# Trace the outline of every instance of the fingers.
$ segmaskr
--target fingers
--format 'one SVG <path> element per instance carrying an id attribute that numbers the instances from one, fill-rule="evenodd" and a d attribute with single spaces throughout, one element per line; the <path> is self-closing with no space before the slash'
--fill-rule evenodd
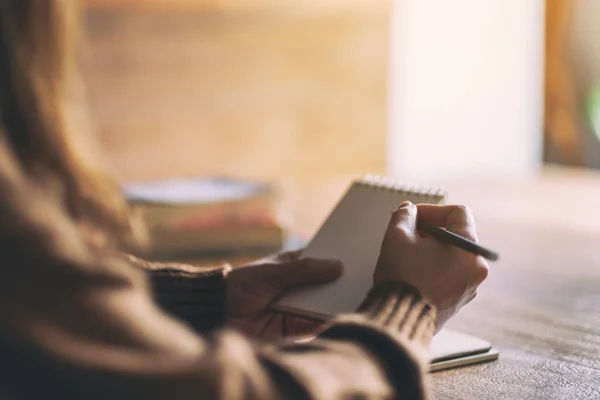
<path id="1" fill-rule="evenodd" d="M 461 205 L 454 205 L 444 206 L 428 204 L 420 204 L 416 206 L 419 219 L 432 225 L 443 227 L 452 232 L 474 241 L 477 241 L 476 229 L 473 214 L 469 208 Z"/>
<path id="2" fill-rule="evenodd" d="M 262 275 L 262 279 L 266 282 L 279 289 L 285 289 L 296 286 L 303 285 L 328 283 L 340 277 L 343 272 L 343 266 L 340 260 L 331 260 L 307 258 L 301 258 L 297 260 L 285 263 L 266 264 L 260 267 L 260 271 L 256 272 Z"/>
<path id="3" fill-rule="evenodd" d="M 417 230 L 416 226 L 417 222 L 417 208 L 413 203 L 405 201 L 399 205 L 399 206 L 393 213 L 389 223 L 388 229 L 395 229 L 402 239 L 411 240 L 417 237 Z M 396 239 L 398 235 L 395 235 Z"/>

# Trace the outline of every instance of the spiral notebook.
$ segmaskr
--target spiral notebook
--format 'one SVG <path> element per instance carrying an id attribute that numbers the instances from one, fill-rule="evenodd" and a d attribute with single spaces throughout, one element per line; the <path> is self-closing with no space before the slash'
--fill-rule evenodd
<path id="1" fill-rule="evenodd" d="M 276 309 L 313 318 L 324 319 L 343 313 L 352 312 L 359 306 L 372 285 L 374 268 L 376 264 L 384 234 L 391 216 L 391 211 L 396 209 L 401 202 L 406 200 L 416 203 L 425 203 L 442 204 L 445 199 L 445 193 L 442 189 L 405 186 L 400 185 L 389 179 L 369 175 L 352 183 L 345 194 L 305 249 L 304 254 L 307 257 L 340 259 L 344 264 L 345 268 L 343 276 L 335 282 L 320 286 L 298 289 L 282 297 L 275 307 Z"/>
<path id="2" fill-rule="evenodd" d="M 445 200 L 445 193 L 442 189 L 405 186 L 388 179 L 374 176 L 367 176 L 352 183 L 350 187 L 305 249 L 304 255 L 308 257 L 340 259 L 345 265 L 344 275 L 339 280 L 328 284 L 297 289 L 283 296 L 273 308 L 280 311 L 322 320 L 339 314 L 354 312 L 372 286 L 374 269 L 376 264 L 384 234 L 390 219 L 392 210 L 396 209 L 401 202 L 442 204 Z M 494 360 L 498 357 L 498 352 L 485 340 L 449 330 L 444 329 L 432 340 L 430 372 Z"/>

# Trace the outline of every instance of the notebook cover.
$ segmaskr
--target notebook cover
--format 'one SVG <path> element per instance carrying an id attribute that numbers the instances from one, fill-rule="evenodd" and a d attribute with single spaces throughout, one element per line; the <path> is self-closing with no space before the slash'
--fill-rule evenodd
<path id="1" fill-rule="evenodd" d="M 432 340 L 430 348 L 430 363 L 428 369 L 429 372 L 434 372 L 492 361 L 498 359 L 500 353 L 492 347 L 490 343 L 486 341 L 473 336 L 461 333 L 448 329 L 442 329 Z M 302 339 L 296 341 L 300 343 L 305 343 L 314 339 L 314 337 Z"/>
<path id="2" fill-rule="evenodd" d="M 491 343 L 476 337 L 448 329 L 442 329 L 432 340 L 430 351 L 430 356 L 431 362 L 428 371 L 433 372 L 476 364 L 496 360 L 499 356 L 498 351 L 492 348 Z"/>
<path id="3" fill-rule="evenodd" d="M 474 353 L 487 351 L 491 349 L 491 344 L 484 340 L 472 336 L 447 329 L 442 329 L 438 334 L 434 336 L 431 346 L 430 355 L 433 363 L 456 357 L 469 355 Z"/>

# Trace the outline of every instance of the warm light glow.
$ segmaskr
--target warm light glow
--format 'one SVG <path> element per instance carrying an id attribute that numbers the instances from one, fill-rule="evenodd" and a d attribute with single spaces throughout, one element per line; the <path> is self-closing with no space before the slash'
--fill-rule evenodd
<path id="1" fill-rule="evenodd" d="M 520 175 L 537 172 L 542 160 L 543 59 L 544 55 L 544 2 L 540 0 L 452 0 L 396 0 L 392 30 L 391 77 L 389 119 L 388 172 L 396 177 L 407 176 L 416 180 L 475 175 Z"/>

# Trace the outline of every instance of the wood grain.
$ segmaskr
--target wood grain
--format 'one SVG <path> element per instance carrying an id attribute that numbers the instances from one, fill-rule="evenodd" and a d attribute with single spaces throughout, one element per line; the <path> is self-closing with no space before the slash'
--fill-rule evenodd
<path id="1" fill-rule="evenodd" d="M 491 341 L 500 351 L 500 359 L 492 363 L 436 373 L 431 378 L 437 399 L 600 399 L 600 174 L 583 170 L 548 168 L 539 177 L 516 180 L 501 180 L 441 182 L 450 190 L 450 203 L 468 204 L 474 210 L 481 242 L 499 251 L 501 255 L 500 262 L 492 264 L 489 278 L 480 289 L 478 297 L 451 321 L 450 327 Z M 289 184 L 289 193 L 299 229 L 309 235 L 314 231 L 343 192 L 351 177 L 345 176 L 335 180 Z"/>

